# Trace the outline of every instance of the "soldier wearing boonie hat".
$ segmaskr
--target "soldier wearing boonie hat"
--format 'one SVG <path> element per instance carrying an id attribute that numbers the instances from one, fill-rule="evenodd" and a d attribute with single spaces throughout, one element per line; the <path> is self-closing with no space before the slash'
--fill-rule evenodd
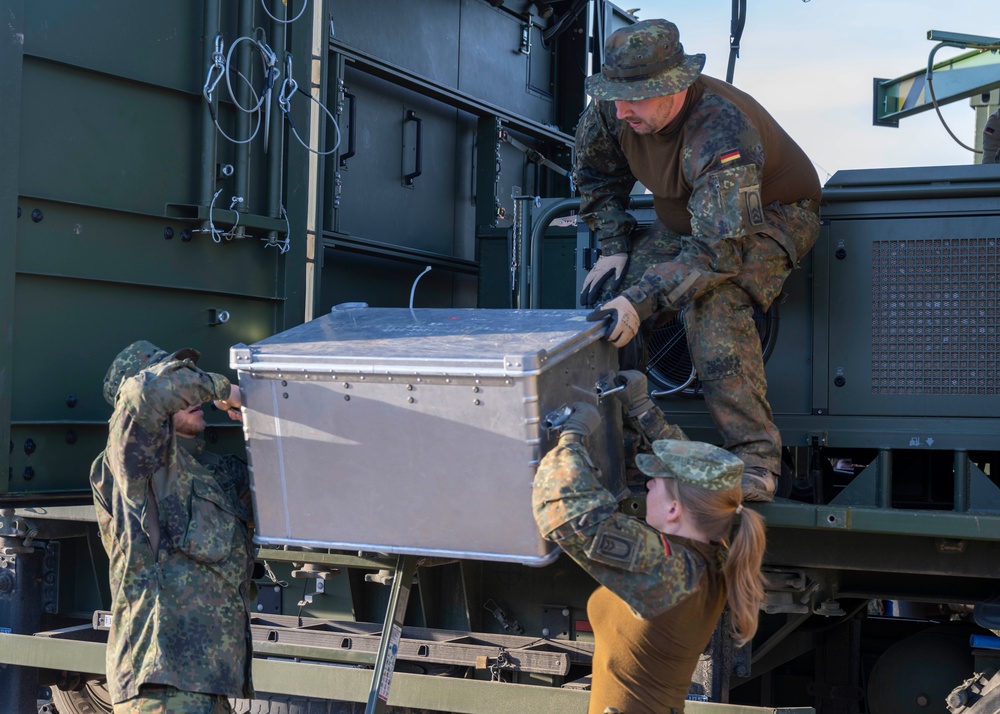
<path id="1" fill-rule="evenodd" d="M 781 464 L 781 441 L 769 407 L 759 338 L 752 316 L 755 308 L 765 312 L 782 289 L 784 280 L 818 238 L 821 191 L 816 171 L 802 150 L 756 100 L 727 83 L 703 74 L 705 55 L 686 53 L 677 27 L 664 19 L 644 20 L 614 32 L 606 41 L 601 71 L 586 80 L 586 90 L 593 98 L 577 128 L 574 180 L 581 193 L 580 215 L 593 232 L 602 253 L 584 280 L 579 302 L 586 307 L 598 306 L 587 319 L 609 321 L 606 338 L 622 350 L 619 362 L 628 369 L 645 367 L 644 334 L 682 315 L 691 356 L 708 408 L 726 446 L 744 462 L 743 490 L 745 500 L 772 501 Z M 641 230 L 628 210 L 630 193 L 637 181 L 653 195 L 656 221 Z"/>
<path id="2" fill-rule="evenodd" d="M 228 697 L 252 698 L 248 607 L 251 596 L 253 564 L 249 522 L 247 465 L 240 457 L 211 454 L 200 437 L 206 426 L 201 405 L 211 400 L 235 421 L 241 421 L 241 391 L 223 375 L 203 371 L 196 366 L 200 353 L 189 347 L 170 353 L 143 339 L 127 346 L 115 357 L 103 381 L 104 398 L 114 407 L 106 449 L 93 463 L 90 477 L 101 539 L 110 559 L 109 572 L 113 597 L 106 666 L 110 694 L 115 714 L 152 711 L 229 712 Z"/>
<path id="3" fill-rule="evenodd" d="M 635 101 L 658 96 L 677 94 L 692 84 L 702 72 L 706 59 L 704 54 L 686 55 L 680 42 L 678 28 L 672 23 L 662 20 L 646 20 L 611 35 L 605 45 L 605 56 L 601 72 L 587 77 L 585 85 L 588 94 L 598 100 L 611 101 L 625 100 Z"/>
<path id="4" fill-rule="evenodd" d="M 635 465 L 649 478 L 645 520 L 619 512 L 616 497 L 604 488 L 587 452 L 587 438 L 600 427 L 601 413 L 590 403 L 576 403 L 555 447 L 547 452 L 538 466 L 533 487 L 533 511 L 541 534 L 559 546 L 601 584 L 588 600 L 588 616 L 595 638 L 589 714 L 615 710 L 632 714 L 681 713 L 695 667 L 709 641 L 728 600 L 735 639 L 742 645 L 756 632 L 758 611 L 764 595 L 760 566 L 765 548 L 763 517 L 742 506 L 740 484 L 743 462 L 731 453 L 713 445 L 687 440 L 664 420 L 651 401 L 633 419 L 655 411 L 658 431 L 645 431 L 653 452 L 638 454 Z M 682 438 L 659 438 L 663 433 Z M 735 515 L 742 516 L 733 530 Z"/>

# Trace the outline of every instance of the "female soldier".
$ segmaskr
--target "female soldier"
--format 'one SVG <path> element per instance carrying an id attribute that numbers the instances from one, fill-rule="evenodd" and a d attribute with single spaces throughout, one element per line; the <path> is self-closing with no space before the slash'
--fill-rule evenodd
<path id="1" fill-rule="evenodd" d="M 558 544 L 602 585 L 589 598 L 588 613 L 595 638 L 590 714 L 617 710 L 626 714 L 681 714 L 695 668 L 729 599 L 734 638 L 740 646 L 754 635 L 764 590 L 760 567 L 765 547 L 764 524 L 761 515 L 741 507 L 741 459 L 718 447 L 688 440 L 676 427 L 668 427 L 660 411 L 646 395 L 644 374 L 621 373 L 630 383 L 625 392 L 627 415 L 636 420 L 651 441 L 653 454 L 639 453 L 635 464 L 649 479 L 645 521 L 618 512 L 615 497 L 600 485 L 585 446 L 587 437 L 600 424 L 600 413 L 591 404 L 577 403 L 562 430 L 559 442 L 541 461 L 534 481 L 533 508 L 542 535 Z M 734 515 L 743 516 L 729 545 Z M 674 438 L 655 440 L 661 435 Z"/>

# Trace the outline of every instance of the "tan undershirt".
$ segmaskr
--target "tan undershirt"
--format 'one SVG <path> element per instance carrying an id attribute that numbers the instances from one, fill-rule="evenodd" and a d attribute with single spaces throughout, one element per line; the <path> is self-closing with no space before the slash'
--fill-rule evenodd
<path id="1" fill-rule="evenodd" d="M 696 590 L 679 603 L 659 616 L 647 620 L 637 617 L 623 600 L 605 587 L 598 588 L 588 600 L 588 616 L 595 634 L 595 646 L 589 714 L 602 714 L 607 706 L 614 707 L 625 714 L 669 714 L 672 708 L 682 713 L 694 670 L 711 637 L 726 602 L 727 592 L 718 566 L 714 561 L 716 548 L 683 539 L 685 547 L 701 552 L 708 563 Z"/>
<path id="2" fill-rule="evenodd" d="M 691 235 L 691 227 L 688 201 L 693 188 L 683 173 L 682 153 L 690 138 L 700 128 L 693 122 L 688 122 L 689 116 L 707 90 L 734 103 L 748 118 L 760 137 L 765 153 L 761 191 L 763 206 L 775 201 L 788 204 L 807 199 L 821 200 L 821 188 L 815 170 L 805 153 L 763 107 L 749 95 L 720 80 L 703 75 L 689 89 L 683 109 L 678 118 L 656 133 L 649 135 L 638 135 L 623 122 L 619 134 L 620 145 L 628 160 L 631 172 L 653 195 L 657 216 L 670 230 L 683 235 Z M 720 147 L 720 153 L 740 148 L 740 146 Z"/>

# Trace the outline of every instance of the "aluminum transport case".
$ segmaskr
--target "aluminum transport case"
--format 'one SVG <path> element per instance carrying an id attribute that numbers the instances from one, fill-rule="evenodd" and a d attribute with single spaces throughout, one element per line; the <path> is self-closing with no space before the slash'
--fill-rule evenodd
<path id="1" fill-rule="evenodd" d="M 324 316 L 252 345 L 232 347 L 231 360 L 244 394 L 246 436 L 254 495 L 257 543 L 544 564 L 559 552 L 538 534 L 531 511 L 532 481 L 537 463 L 559 436 L 549 425 L 563 408 L 583 400 L 601 407 L 605 427 L 589 441 L 606 484 L 617 496 L 623 488 L 620 407 L 612 395 L 598 399 L 599 384 L 606 389 L 617 368 L 617 350 L 602 338 L 605 324 L 585 321 L 586 311 L 374 308 L 349 303 Z"/>

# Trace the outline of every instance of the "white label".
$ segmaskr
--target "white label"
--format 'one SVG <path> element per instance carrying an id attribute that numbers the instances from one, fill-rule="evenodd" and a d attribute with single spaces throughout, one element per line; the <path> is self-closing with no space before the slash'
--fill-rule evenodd
<path id="1" fill-rule="evenodd" d="M 378 698 L 387 702 L 396 659 L 398 651 L 398 647 L 402 631 L 399 625 L 393 624 L 391 630 L 389 647 L 386 655 L 385 662 L 379 686 L 378 694 Z"/>

